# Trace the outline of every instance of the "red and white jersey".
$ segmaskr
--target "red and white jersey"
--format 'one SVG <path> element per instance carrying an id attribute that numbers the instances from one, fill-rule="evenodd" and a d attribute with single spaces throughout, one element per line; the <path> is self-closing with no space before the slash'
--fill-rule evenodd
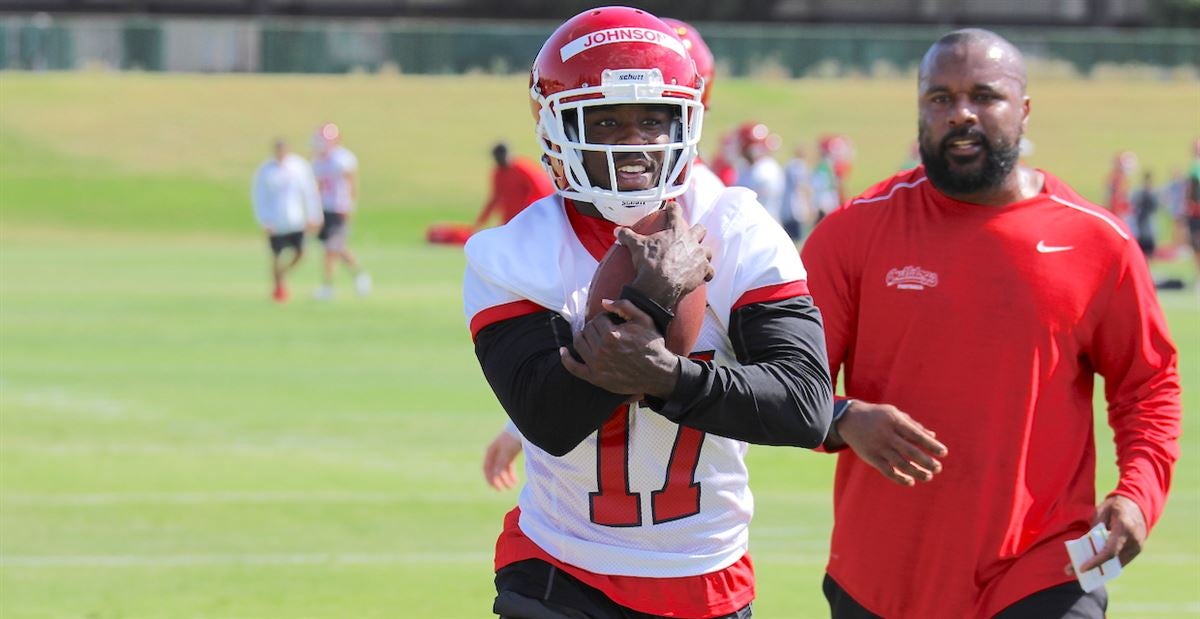
<path id="1" fill-rule="evenodd" d="M 350 182 L 346 176 L 357 171 L 358 163 L 356 157 L 347 149 L 339 145 L 314 158 L 312 165 L 317 182 L 323 207 L 326 212 L 347 213 L 353 211 L 353 194 Z"/>
<path id="2" fill-rule="evenodd" d="M 677 425 L 651 410 L 634 407 L 618 414 L 564 457 L 554 457 L 525 440 L 527 482 L 519 498 L 521 532 L 556 560 L 599 574 L 654 578 L 687 577 L 719 571 L 739 561 L 746 552 L 753 506 L 744 459 L 748 444 Z M 580 215 L 555 194 L 533 204 L 505 226 L 479 232 L 466 244 L 465 313 L 473 335 L 493 322 L 546 309 L 559 313 L 578 331 L 582 328 L 589 284 L 599 260 L 613 242 L 613 223 Z M 722 187 L 715 175 L 699 174 L 679 201 L 690 224 L 701 223 L 709 230 L 704 243 L 713 250 L 714 279 L 706 285 L 708 310 L 693 354 L 727 365 L 738 364 L 727 335 L 730 312 L 744 304 L 790 298 L 806 292 L 806 274 L 792 243 L 747 189 Z"/>

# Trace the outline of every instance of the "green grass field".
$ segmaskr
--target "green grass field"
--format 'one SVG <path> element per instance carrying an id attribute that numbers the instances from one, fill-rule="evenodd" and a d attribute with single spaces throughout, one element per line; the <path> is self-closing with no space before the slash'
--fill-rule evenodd
<path id="1" fill-rule="evenodd" d="M 491 608 L 491 550 L 502 516 L 517 496 L 485 488 L 479 469 L 483 447 L 504 420 L 477 367 L 460 309 L 461 251 L 423 244 L 423 229 L 433 221 L 469 221 L 483 200 L 492 141 L 505 138 L 522 154 L 535 152 L 523 81 L 520 77 L 313 77 L 0 74 L 0 617 L 482 617 Z M 276 134 L 306 146 L 308 132 L 324 119 L 338 121 L 363 165 L 363 205 L 353 239 L 376 279 L 376 295 L 354 299 L 344 278 L 333 304 L 307 300 L 318 279 L 316 260 L 308 260 L 294 278 L 297 299 L 284 307 L 269 303 L 266 249 L 251 220 L 248 179 Z M 1128 147 L 1160 176 L 1186 165 L 1190 138 L 1200 134 L 1200 90 L 1195 83 L 1035 81 L 1032 160 L 1098 200 L 1112 153 Z M 710 151 L 720 130 L 752 117 L 767 121 L 790 145 L 828 130 L 848 133 L 858 146 L 854 189 L 882 178 L 899 164 L 914 133 L 913 85 L 909 80 L 761 82 L 721 80 L 705 141 Z M 823 617 L 819 587 L 831 521 L 831 458 L 797 450 L 755 447 L 750 462 L 759 508 L 751 536 L 760 590 L 756 617 Z M 1110 617 L 1193 617 L 1200 613 L 1200 425 L 1186 418 L 1183 451 L 1167 511 L 1143 555 L 1111 587 Z M 1190 290 L 1161 296 L 1182 355 L 1186 409 L 1200 406 L 1200 297 Z M 1112 487 L 1112 445 L 1105 429 L 1099 437 L 1101 493 Z M 1192 267 L 1180 262 L 1154 267 L 1191 280 Z"/>

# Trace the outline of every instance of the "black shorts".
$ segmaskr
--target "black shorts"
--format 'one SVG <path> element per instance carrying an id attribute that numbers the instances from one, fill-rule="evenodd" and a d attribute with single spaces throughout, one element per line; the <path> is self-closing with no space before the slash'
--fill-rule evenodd
<path id="1" fill-rule="evenodd" d="M 1189 232 L 1191 246 L 1195 252 L 1200 253 L 1200 216 L 1189 216 L 1187 219 L 1187 225 Z"/>
<path id="2" fill-rule="evenodd" d="M 328 244 L 331 239 L 340 239 L 344 237 L 346 225 L 346 214 L 328 211 L 325 211 L 322 225 L 317 238 L 324 243 Z"/>
<path id="3" fill-rule="evenodd" d="M 269 236 L 269 243 L 273 254 L 277 256 L 286 248 L 292 248 L 298 253 L 302 251 L 304 242 L 304 235 L 303 231 L 289 233 Z"/>
<path id="4" fill-rule="evenodd" d="M 1012 604 L 995 615 L 992 619 L 1022 619 L 1030 617 L 1052 617 L 1064 619 L 1104 619 L 1108 600 L 1107 591 L 1102 587 L 1085 594 L 1077 581 L 1071 581 L 1032 594 Z M 858 603 L 826 573 L 822 588 L 830 607 L 830 619 L 878 619 L 878 615 L 873 614 Z"/>
<path id="5" fill-rule="evenodd" d="M 492 611 L 503 619 L 507 617 L 540 617 L 612 619 L 655 619 L 657 616 L 631 610 L 621 606 L 596 589 L 543 561 L 532 559 L 511 564 L 500 569 L 495 576 L 497 595 Z M 750 619 L 752 615 L 751 606 L 747 605 L 735 613 L 724 616 L 718 619 Z"/>

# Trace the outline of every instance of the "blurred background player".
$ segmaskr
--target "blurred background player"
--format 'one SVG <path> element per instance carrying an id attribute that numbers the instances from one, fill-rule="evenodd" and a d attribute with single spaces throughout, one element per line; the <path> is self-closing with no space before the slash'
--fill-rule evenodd
<path id="1" fill-rule="evenodd" d="M 704 81 L 702 96 L 702 103 L 706 113 L 710 108 L 710 97 L 715 76 L 715 63 L 713 54 L 697 29 L 681 20 L 664 16 L 661 20 L 673 29 L 683 42 L 686 51 L 695 64 L 697 72 Z"/>
<path id="2" fill-rule="evenodd" d="M 1130 229 L 1134 229 L 1136 223 L 1134 219 L 1131 201 L 1132 185 L 1132 177 L 1137 168 L 1137 158 L 1134 153 L 1127 151 L 1122 151 L 1115 156 L 1107 181 L 1107 208 L 1127 225 Z"/>
<path id="3" fill-rule="evenodd" d="M 1161 204 L 1169 216 L 1171 223 L 1169 240 L 1155 251 L 1160 258 L 1174 259 L 1179 251 L 1188 245 L 1188 238 L 1186 216 L 1188 184 L 1188 179 L 1182 167 L 1177 167 L 1172 170 L 1168 181 L 1160 188 Z"/>
<path id="4" fill-rule="evenodd" d="M 854 159 L 854 146 L 847 136 L 840 134 L 832 134 L 821 137 L 818 144 L 823 160 L 830 166 L 837 189 L 837 205 L 843 204 L 848 197 L 846 190 Z"/>
<path id="5" fill-rule="evenodd" d="M 737 178 L 737 170 L 741 159 L 737 147 L 737 133 L 735 129 L 722 134 L 716 153 L 709 165 L 714 174 L 727 186 L 735 185 Z"/>
<path id="6" fill-rule="evenodd" d="M 704 80 L 702 102 L 706 112 L 710 109 L 710 99 L 715 78 L 716 68 L 715 59 L 709 47 L 696 28 L 681 20 L 670 18 L 662 18 L 684 42 L 685 48 L 696 65 L 697 71 Z M 737 131 L 730 130 L 721 136 L 717 153 L 710 162 L 704 162 L 704 167 L 714 175 L 723 185 L 730 186 L 734 185 L 737 179 L 737 169 L 741 158 L 737 151 Z"/>
<path id="7" fill-rule="evenodd" d="M 706 113 L 710 108 L 710 97 L 715 77 L 715 65 L 714 58 L 708 46 L 695 28 L 682 20 L 671 18 L 659 18 L 666 24 L 680 37 L 689 56 L 695 64 L 697 72 L 703 80 L 703 86 L 701 98 L 702 105 Z M 716 169 L 712 168 L 697 154 L 692 166 L 691 175 L 693 179 L 702 178 L 694 184 L 701 183 L 706 184 L 715 183 L 725 186 L 732 184 L 718 174 Z"/>
<path id="8" fill-rule="evenodd" d="M 500 224 L 505 224 L 530 204 L 554 192 L 553 185 L 544 170 L 532 161 L 518 156 L 510 156 L 507 145 L 501 141 L 492 148 L 492 155 L 496 165 L 492 173 L 490 197 L 474 223 L 476 229 L 483 227 L 493 215 L 499 215 Z"/>
<path id="9" fill-rule="evenodd" d="M 839 164 L 828 137 L 824 137 L 818 140 L 818 160 L 812 171 L 811 178 L 811 188 L 813 203 L 815 210 L 815 220 L 814 225 L 842 204 L 844 191 L 841 177 L 838 172 Z"/>
<path id="10" fill-rule="evenodd" d="M 784 228 L 795 241 L 803 238 L 806 230 L 811 229 L 814 218 L 814 209 L 812 201 L 812 171 L 807 156 L 807 152 L 803 145 L 797 145 L 794 151 L 793 156 L 784 167 L 785 184 L 783 206 L 783 211 L 791 216 L 795 231 Z"/>
<path id="11" fill-rule="evenodd" d="M 314 152 L 313 167 L 320 193 L 325 218 L 318 237 L 325 245 L 323 280 L 315 295 L 318 300 L 332 299 L 334 293 L 333 284 L 334 269 L 337 262 L 343 262 L 353 275 L 357 294 L 364 296 L 371 292 L 371 276 L 362 269 L 354 255 L 347 246 L 350 222 L 358 196 L 358 186 L 357 177 L 358 163 L 353 153 L 341 145 L 341 133 L 339 127 L 331 122 L 320 126 L 314 134 L 312 144 Z"/>
<path id="12" fill-rule="evenodd" d="M 1159 208 L 1159 195 L 1153 184 L 1153 176 L 1150 170 L 1143 171 L 1142 185 L 1132 194 L 1131 201 L 1135 224 L 1133 231 L 1139 245 L 1148 261 L 1153 257 L 1157 245 L 1156 238 L 1156 227 L 1154 223 L 1154 217 Z"/>
<path id="13" fill-rule="evenodd" d="M 322 214 L 313 173 L 307 161 L 291 152 L 286 141 L 277 138 L 273 144 L 273 157 L 264 161 L 257 169 L 252 180 L 252 201 L 257 222 L 267 235 L 272 254 L 273 297 L 276 302 L 284 302 L 289 298 L 284 275 L 295 267 L 303 255 L 304 235 L 306 230 L 315 230 L 322 224 Z M 290 250 L 290 258 L 284 258 L 283 253 Z"/>
<path id="14" fill-rule="evenodd" d="M 755 122 L 746 122 L 737 131 L 739 151 L 744 161 L 739 169 L 735 185 L 748 188 L 757 193 L 759 202 L 765 207 L 773 219 L 782 225 L 794 242 L 798 238 L 798 227 L 792 216 L 783 210 L 785 182 L 783 168 L 773 156 L 774 151 L 778 148 L 780 140 L 779 136 L 772 134 L 766 124 Z"/>
<path id="15" fill-rule="evenodd" d="M 1184 216 L 1194 260 L 1197 268 L 1197 279 L 1195 286 L 1200 292 L 1200 139 L 1195 139 L 1193 146 L 1193 158 L 1186 181 Z"/>

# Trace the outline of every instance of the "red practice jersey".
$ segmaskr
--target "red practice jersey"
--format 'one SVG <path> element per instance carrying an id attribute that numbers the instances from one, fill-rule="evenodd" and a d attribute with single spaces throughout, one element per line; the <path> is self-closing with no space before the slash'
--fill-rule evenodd
<path id="1" fill-rule="evenodd" d="M 531 204 L 544 197 L 554 193 L 554 188 L 548 176 L 539 166 L 524 158 L 513 157 L 506 168 L 496 167 L 492 176 L 492 190 L 491 197 L 479 219 L 484 220 L 493 213 L 498 211 L 502 223 L 506 223 Z"/>
<path id="2" fill-rule="evenodd" d="M 1063 570 L 1069 561 L 1063 542 L 1086 533 L 1096 509 L 1093 410 L 1094 374 L 1102 375 L 1121 476 L 1115 491 L 1136 501 L 1152 527 L 1162 512 L 1178 447 L 1181 416 L 1177 359 L 1142 253 L 1126 228 L 1109 212 L 1089 203 L 1048 173 L 1041 194 L 1001 208 L 960 202 L 936 191 L 920 166 L 880 183 L 824 219 L 803 247 L 811 292 L 824 318 L 832 374 L 843 370 L 847 397 L 895 405 L 935 433 L 948 450 L 940 475 L 909 489 L 887 479 L 850 450 L 841 451 L 837 465 L 829 575 L 868 610 L 887 617 L 988 617 L 1031 593 L 1072 580 Z"/>

